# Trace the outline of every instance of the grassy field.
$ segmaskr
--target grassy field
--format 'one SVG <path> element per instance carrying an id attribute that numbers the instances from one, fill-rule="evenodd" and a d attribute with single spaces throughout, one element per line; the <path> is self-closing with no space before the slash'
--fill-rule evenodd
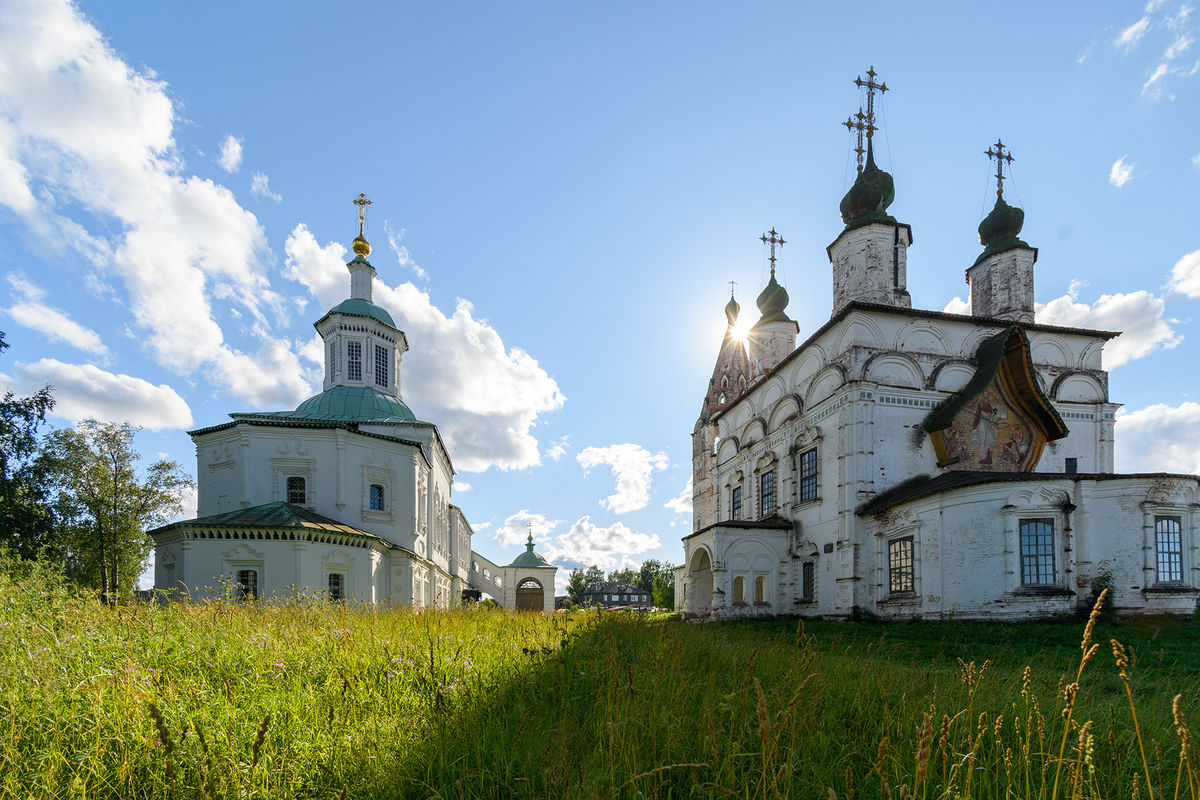
<path id="1" fill-rule="evenodd" d="M 832 623 L 787 621 L 693 625 L 667 618 L 592 612 L 547 616 L 476 610 L 428 613 L 316 603 L 130 605 L 107 610 L 36 579 L 14 581 L 0 576 L 0 797 L 190 797 L 600 797 L 872 797 L 1167 798 L 1200 796 L 1195 743 L 1183 761 L 1177 721 L 1196 726 L 1200 704 L 1200 628 L 1195 621 L 1144 621 L 1096 625 L 1089 638 L 1099 645 L 1080 673 L 1082 621 L 1018 625 Z M 1122 679 L 1109 639 L 1124 643 L 1127 681 Z"/>

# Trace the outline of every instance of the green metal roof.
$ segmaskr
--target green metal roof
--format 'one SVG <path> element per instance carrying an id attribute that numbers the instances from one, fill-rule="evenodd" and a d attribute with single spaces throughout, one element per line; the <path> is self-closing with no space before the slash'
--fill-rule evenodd
<path id="1" fill-rule="evenodd" d="M 349 298 L 332 308 L 325 316 L 335 313 L 339 313 L 347 315 L 372 318 L 394 329 L 398 329 L 391 315 L 384 309 L 366 300 L 355 298 Z"/>
<path id="2" fill-rule="evenodd" d="M 236 420 L 245 417 L 285 421 L 319 421 L 391 424 L 419 422 L 408 406 L 393 396 L 372 387 L 336 385 L 302 402 L 294 411 L 264 412 L 230 415 Z"/>
<path id="3" fill-rule="evenodd" d="M 169 524 L 156 530 L 158 532 L 179 528 L 252 528 L 276 530 L 309 530 L 350 535 L 386 543 L 381 537 L 352 527 L 310 510 L 284 502 L 275 502 Z"/>
<path id="4" fill-rule="evenodd" d="M 540 555 L 534 552 L 534 545 L 531 538 L 526 542 L 527 551 L 520 554 L 507 566 L 514 567 L 528 568 L 543 567 L 551 567 L 553 566 Z"/>

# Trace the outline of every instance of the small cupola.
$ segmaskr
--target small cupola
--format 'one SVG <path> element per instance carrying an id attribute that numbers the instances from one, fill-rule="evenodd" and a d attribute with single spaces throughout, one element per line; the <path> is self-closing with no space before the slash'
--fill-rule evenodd
<path id="1" fill-rule="evenodd" d="M 1019 238 L 1024 222 L 1024 210 L 1007 204 L 1003 195 L 1006 164 L 1010 166 L 1014 158 L 1000 139 L 984 153 L 996 162 L 996 204 L 978 226 L 979 243 L 985 247 L 965 274 L 970 288 L 971 312 L 974 316 L 1008 320 L 1028 324 L 1034 321 L 1034 267 L 1038 251 Z"/>

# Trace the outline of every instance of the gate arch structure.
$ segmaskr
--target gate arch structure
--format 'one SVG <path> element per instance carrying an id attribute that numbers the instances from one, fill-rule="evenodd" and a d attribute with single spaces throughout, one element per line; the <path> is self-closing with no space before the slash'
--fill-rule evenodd
<path id="1" fill-rule="evenodd" d="M 535 611 L 553 611 L 556 568 L 535 551 L 531 530 L 526 543 L 526 551 L 518 555 L 509 565 L 499 566 L 473 551 L 469 580 L 471 589 L 487 595 L 497 601 L 504 608 Z"/>

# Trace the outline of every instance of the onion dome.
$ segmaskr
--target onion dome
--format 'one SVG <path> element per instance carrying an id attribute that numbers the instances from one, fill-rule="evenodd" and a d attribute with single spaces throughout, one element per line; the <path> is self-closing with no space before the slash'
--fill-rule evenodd
<path id="1" fill-rule="evenodd" d="M 895 198 L 894 181 L 890 174 L 878 168 L 874 161 L 872 143 L 868 138 L 867 157 L 866 164 L 840 203 L 841 218 L 849 230 L 875 221 L 895 222 L 894 218 L 887 214 L 887 209 Z"/>
<path id="2" fill-rule="evenodd" d="M 371 253 L 371 247 L 362 234 L 361 234 L 352 241 L 352 249 L 357 255 L 364 258 Z"/>
<path id="3" fill-rule="evenodd" d="M 985 257 L 1017 247 L 1030 247 L 1027 243 L 1018 238 L 1023 226 L 1024 218 L 1024 211 L 1018 207 L 1010 206 L 1000 195 L 993 209 L 978 226 L 979 241 L 986 248 L 977 259 L 976 263 Z"/>
<path id="4" fill-rule="evenodd" d="M 790 321 L 785 312 L 789 300 L 789 296 L 785 288 L 778 283 L 772 270 L 770 279 L 767 285 L 757 298 L 757 305 L 761 313 L 759 323 L 781 321 Z"/>
<path id="5" fill-rule="evenodd" d="M 725 314 L 727 318 L 728 325 L 731 326 L 735 325 L 740 309 L 740 305 L 736 302 L 731 293 L 731 298 L 725 309 Z"/>

